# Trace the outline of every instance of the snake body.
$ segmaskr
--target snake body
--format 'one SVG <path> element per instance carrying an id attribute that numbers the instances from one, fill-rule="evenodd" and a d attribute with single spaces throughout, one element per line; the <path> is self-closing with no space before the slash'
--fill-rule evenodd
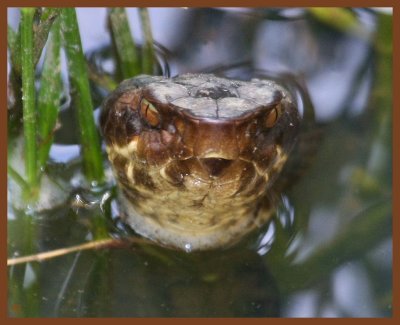
<path id="1" fill-rule="evenodd" d="M 209 249 L 231 245 L 253 230 L 265 224 L 271 218 L 272 210 L 263 204 L 263 199 L 271 189 L 288 157 L 296 138 L 301 118 L 291 96 L 285 88 L 273 81 L 257 79 L 244 81 L 222 78 L 209 74 L 185 74 L 172 78 L 142 75 L 123 81 L 116 90 L 107 97 L 102 106 L 100 125 L 105 139 L 107 151 L 117 182 L 119 191 L 118 197 L 124 221 L 140 234 L 164 245 L 188 251 Z"/>

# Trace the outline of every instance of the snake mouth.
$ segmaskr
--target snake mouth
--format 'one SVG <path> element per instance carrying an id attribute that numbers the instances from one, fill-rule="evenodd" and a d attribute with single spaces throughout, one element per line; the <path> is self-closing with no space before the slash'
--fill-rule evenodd
<path id="1" fill-rule="evenodd" d="M 221 158 L 200 158 L 199 160 L 204 169 L 208 172 L 211 177 L 217 177 L 221 176 L 224 172 L 226 170 L 230 167 L 233 161 L 233 160 Z"/>

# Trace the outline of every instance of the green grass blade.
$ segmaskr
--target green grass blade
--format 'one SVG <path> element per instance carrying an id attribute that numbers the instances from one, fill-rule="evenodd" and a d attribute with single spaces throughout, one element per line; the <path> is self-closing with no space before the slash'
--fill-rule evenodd
<path id="1" fill-rule="evenodd" d="M 155 53 L 154 55 L 153 38 L 151 28 L 150 19 L 149 14 L 147 8 L 139 8 L 143 33 L 144 35 L 144 41 L 142 49 L 142 72 L 148 74 L 154 74 Z"/>
<path id="2" fill-rule="evenodd" d="M 115 81 L 114 78 L 108 75 L 97 70 L 97 69 L 94 65 L 88 64 L 88 75 L 91 81 L 96 85 L 103 88 L 109 92 L 113 91 L 118 85 L 118 82 Z"/>
<path id="3" fill-rule="evenodd" d="M 41 170 L 45 167 L 48 157 L 53 138 L 54 129 L 56 124 L 62 91 L 62 85 L 60 59 L 60 51 L 61 47 L 60 34 L 60 23 L 58 18 L 54 23 L 46 50 L 46 54 L 44 62 L 38 99 L 38 115 L 39 113 L 38 124 L 39 128 L 38 133 L 39 137 L 38 160 L 39 169 Z"/>
<path id="4" fill-rule="evenodd" d="M 91 182 L 101 182 L 104 178 L 103 164 L 99 136 L 95 124 L 93 114 L 93 105 L 89 85 L 86 62 L 83 54 L 76 13 L 74 8 L 64 8 L 61 13 L 61 25 L 64 42 L 64 47 L 66 52 L 68 63 L 68 70 L 72 97 L 77 114 L 81 138 L 81 142 L 83 155 L 84 171 L 86 178 Z"/>
<path id="5" fill-rule="evenodd" d="M 121 73 L 123 78 L 126 79 L 138 75 L 141 71 L 141 65 L 137 49 L 132 37 L 130 29 L 126 12 L 124 8 L 113 8 L 109 10 L 109 16 L 110 28 L 113 41 L 116 49 L 117 57 L 120 68 Z"/>
<path id="6" fill-rule="evenodd" d="M 34 37 L 34 61 L 36 65 L 40 58 L 43 49 L 47 41 L 50 30 L 55 20 L 59 16 L 61 9 L 59 8 L 43 8 L 43 11 L 41 12 L 40 19 L 38 23 L 34 25 L 35 34 Z"/>
<path id="7" fill-rule="evenodd" d="M 7 37 L 8 47 L 10 51 L 10 56 L 11 64 L 13 69 L 20 74 L 21 66 L 20 51 L 21 45 L 20 34 L 20 30 L 17 32 L 13 30 L 10 26 L 8 26 Z"/>
<path id="8" fill-rule="evenodd" d="M 7 170 L 7 174 L 19 185 L 23 192 L 27 192 L 28 188 L 29 190 L 29 185 L 17 171 L 10 165 L 8 165 Z"/>
<path id="9" fill-rule="evenodd" d="M 356 15 L 347 8 L 320 7 L 313 7 L 308 9 L 309 13 L 315 18 L 331 27 L 344 32 L 353 31 L 359 28 Z"/>
<path id="10" fill-rule="evenodd" d="M 11 70 L 9 80 L 11 86 L 15 97 L 15 101 L 10 108 L 13 117 L 9 126 L 9 134 L 18 132 L 17 130 L 19 121 L 22 116 L 22 94 L 21 90 L 22 86 L 21 75 L 21 23 L 17 33 L 8 26 L 8 45 L 10 52 Z M 32 23 L 33 25 L 33 40 L 34 38 L 33 62 L 35 67 L 40 58 L 41 53 L 46 43 L 49 31 L 54 20 L 59 13 L 60 9 L 46 8 L 43 9 L 39 8 L 29 8 L 34 11 L 34 15 Z"/>
<path id="11" fill-rule="evenodd" d="M 33 57 L 34 67 L 38 63 L 43 49 L 47 41 L 48 35 L 50 31 L 52 25 L 54 21 L 58 16 L 61 9 L 57 8 L 44 8 L 41 13 L 40 18 L 38 22 L 32 21 L 33 30 L 34 48 L 33 53 Z M 8 25 L 8 46 L 10 50 L 13 69 L 20 74 L 21 72 L 20 47 L 20 37 L 21 31 L 16 32 Z M 34 17 L 40 9 L 28 8 L 34 11 Z"/>
<path id="12" fill-rule="evenodd" d="M 21 11 L 21 49 L 24 49 L 21 52 L 22 90 L 23 96 L 22 100 L 23 106 L 23 123 L 25 147 L 25 170 L 28 184 L 34 189 L 36 187 L 38 178 L 37 170 L 36 129 L 35 93 L 34 82 L 34 73 L 33 50 L 34 45 L 33 38 L 33 17 L 36 10 L 32 8 L 23 8 Z"/>
<path id="13" fill-rule="evenodd" d="M 12 137 L 20 133 L 20 129 L 22 128 L 22 92 L 21 67 L 20 48 L 21 44 L 20 31 L 20 23 L 19 25 L 18 32 L 14 31 L 9 25 L 7 38 L 8 46 L 10 57 L 10 72 L 8 78 L 8 83 L 10 90 L 10 94 L 12 94 L 8 101 L 8 135 Z"/>
<path id="14" fill-rule="evenodd" d="M 8 25 L 7 36 L 7 43 L 9 48 L 11 52 L 13 52 L 17 41 L 17 34 L 13 29 L 12 27 Z"/>

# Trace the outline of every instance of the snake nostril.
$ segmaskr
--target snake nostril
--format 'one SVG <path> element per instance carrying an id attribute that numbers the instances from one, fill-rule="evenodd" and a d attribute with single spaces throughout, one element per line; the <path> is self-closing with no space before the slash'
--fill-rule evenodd
<path id="1" fill-rule="evenodd" d="M 225 169 L 229 167 L 231 165 L 232 161 L 232 160 L 225 159 L 221 158 L 203 158 L 199 159 L 202 165 L 207 171 L 210 175 L 216 177 L 221 175 Z"/>

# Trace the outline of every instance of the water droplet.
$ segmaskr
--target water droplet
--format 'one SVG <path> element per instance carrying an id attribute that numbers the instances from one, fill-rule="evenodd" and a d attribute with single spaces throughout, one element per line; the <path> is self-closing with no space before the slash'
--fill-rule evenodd
<path id="1" fill-rule="evenodd" d="M 25 210 L 25 214 L 28 216 L 33 216 L 35 212 L 35 205 L 30 203 L 30 204 L 27 205 Z"/>
<path id="2" fill-rule="evenodd" d="M 184 246 L 186 252 L 189 253 L 192 251 L 192 245 L 188 243 L 187 242 Z"/>

